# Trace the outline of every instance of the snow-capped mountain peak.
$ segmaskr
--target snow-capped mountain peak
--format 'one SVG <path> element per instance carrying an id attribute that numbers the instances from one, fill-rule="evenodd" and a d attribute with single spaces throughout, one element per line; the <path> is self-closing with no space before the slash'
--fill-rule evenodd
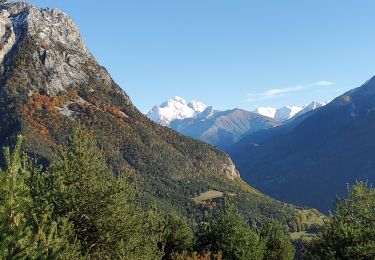
<path id="1" fill-rule="evenodd" d="M 175 96 L 158 106 L 154 106 L 147 114 L 150 119 L 162 125 L 167 126 L 174 120 L 180 119 L 191 118 L 195 117 L 199 113 L 203 112 L 207 107 L 206 105 L 202 103 L 197 101 L 193 101 L 189 103 L 184 99 L 178 96 Z"/>
<path id="2" fill-rule="evenodd" d="M 254 110 L 254 112 L 264 116 L 270 117 L 275 119 L 279 121 L 279 122 L 283 122 L 290 119 L 294 117 L 296 117 L 308 112 L 316 109 L 320 107 L 324 106 L 329 102 L 321 102 L 313 101 L 309 104 L 304 106 L 298 106 L 290 105 L 279 108 L 267 107 L 258 107 L 258 108 Z"/>
<path id="3" fill-rule="evenodd" d="M 296 114 L 302 110 L 304 108 L 297 106 L 290 105 L 283 107 L 279 109 L 278 108 L 274 118 L 279 121 L 282 122 L 287 120 L 291 118 Z"/>
<path id="4" fill-rule="evenodd" d="M 330 102 L 328 101 L 321 102 L 313 101 L 311 103 L 303 107 L 303 109 L 293 116 L 296 117 L 297 117 L 308 112 L 324 106 Z"/>
<path id="5" fill-rule="evenodd" d="M 187 106 L 187 101 L 181 97 L 177 96 L 174 97 L 166 101 L 159 106 L 162 107 L 166 107 L 170 106 L 174 104 L 181 104 L 185 106 Z"/>
<path id="6" fill-rule="evenodd" d="M 267 117 L 273 118 L 281 122 L 289 119 L 302 110 L 303 108 L 301 107 L 289 105 L 290 106 L 285 106 L 280 108 L 268 107 L 258 107 L 254 112 Z"/>
<path id="7" fill-rule="evenodd" d="M 215 108 L 211 106 L 209 107 L 208 107 L 203 111 L 199 113 L 196 115 L 196 119 L 205 120 L 210 118 L 214 116 L 215 116 L 216 112 L 217 113 L 221 111 L 216 109 Z"/>
<path id="8" fill-rule="evenodd" d="M 254 110 L 254 112 L 259 114 L 265 116 L 272 118 L 275 118 L 275 115 L 277 111 L 277 109 L 272 107 L 258 107 L 258 108 Z"/>
<path id="9" fill-rule="evenodd" d="M 194 101 L 192 101 L 187 105 L 195 111 L 199 112 L 203 112 L 207 107 L 207 105 L 206 105 L 201 102 L 193 100 Z"/>
<path id="10" fill-rule="evenodd" d="M 154 106 L 147 114 L 150 119 L 159 124 L 166 126 L 170 126 L 172 121 L 193 118 L 205 120 L 215 115 L 219 110 L 214 109 L 213 107 L 209 107 L 203 103 L 195 100 L 188 102 L 183 98 L 179 96 L 175 96 L 158 106 Z M 280 122 L 284 122 L 292 118 L 294 118 L 310 111 L 326 105 L 329 102 L 320 102 L 314 101 L 309 104 L 304 106 L 298 106 L 290 105 L 279 108 L 269 107 L 259 107 L 252 112 L 254 112 L 261 115 L 272 118 Z"/>

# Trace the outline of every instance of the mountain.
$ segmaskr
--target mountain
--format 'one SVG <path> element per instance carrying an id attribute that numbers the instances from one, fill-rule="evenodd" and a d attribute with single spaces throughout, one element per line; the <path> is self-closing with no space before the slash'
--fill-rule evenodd
<path id="1" fill-rule="evenodd" d="M 277 108 L 269 107 L 260 107 L 256 108 L 253 112 L 267 117 L 269 117 L 274 119 L 277 111 Z"/>
<path id="2" fill-rule="evenodd" d="M 170 127 L 183 134 L 206 142 L 216 146 L 225 151 L 229 147 L 242 138 L 246 134 L 250 134 L 257 131 L 273 127 L 279 125 L 278 121 L 274 120 L 274 119 L 240 109 L 236 109 L 223 111 L 214 110 L 211 106 L 204 111 L 193 118 L 188 118 L 181 120 L 175 120 L 171 122 Z"/>
<path id="3" fill-rule="evenodd" d="M 39 163 L 47 165 L 56 160 L 59 153 L 70 141 L 70 137 L 73 127 L 80 125 L 95 133 L 97 141 L 114 173 L 129 173 L 140 191 L 140 205 L 152 202 L 161 210 L 177 210 L 194 220 L 202 221 L 211 208 L 218 207 L 223 204 L 217 194 L 231 196 L 235 205 L 244 216 L 253 224 L 272 218 L 288 224 L 294 230 L 299 221 L 299 209 L 291 205 L 277 201 L 260 193 L 244 182 L 227 155 L 210 145 L 184 136 L 166 127 L 161 126 L 153 122 L 137 110 L 126 93 L 114 82 L 105 68 L 100 66 L 85 46 L 77 27 L 67 15 L 56 9 L 39 9 L 29 4 L 17 2 L 0 4 L 0 61 L 0 145 L 13 145 L 17 135 L 23 135 L 25 140 L 23 149 Z M 202 109 L 199 103 L 193 103 L 189 106 L 193 111 Z M 181 100 L 174 100 L 182 104 Z"/>
<path id="4" fill-rule="evenodd" d="M 229 147 L 242 138 L 244 135 L 279 125 L 279 121 L 258 114 L 240 109 L 236 109 L 221 111 L 213 108 L 212 106 L 208 107 L 204 104 L 197 101 L 193 101 L 189 103 L 181 97 L 177 96 L 166 101 L 159 106 L 155 106 L 147 113 L 147 117 L 158 124 L 170 127 L 178 132 L 213 145 L 223 150 Z"/>
<path id="5" fill-rule="evenodd" d="M 193 101 L 188 104 L 182 97 L 176 96 L 163 103 L 159 106 L 155 106 L 148 112 L 147 116 L 152 120 L 157 123 L 162 125 L 167 126 L 174 120 L 179 120 L 187 118 L 191 118 L 195 117 L 198 113 L 202 112 L 208 107 L 202 103 L 197 101 Z"/>
<path id="6" fill-rule="evenodd" d="M 255 112 L 255 113 L 272 118 L 281 122 L 285 121 L 293 117 L 298 113 L 303 110 L 303 107 L 293 106 L 285 106 L 280 108 L 264 107 L 259 107 L 253 111 Z"/>
<path id="7" fill-rule="evenodd" d="M 325 212 L 332 208 L 336 196 L 343 196 L 347 184 L 351 184 L 357 180 L 367 180 L 373 184 L 375 180 L 375 163 L 374 159 L 375 149 L 375 78 L 372 78 L 363 85 L 338 97 L 326 105 L 299 116 L 281 126 L 255 133 L 244 138 L 230 148 L 230 154 L 240 171 L 243 178 L 260 190 L 278 199 L 303 206 L 315 207 Z"/>
<path id="8" fill-rule="evenodd" d="M 281 122 L 285 121 L 293 117 L 303 109 L 302 107 L 294 106 L 287 106 L 277 109 L 275 116 L 275 119 Z"/>
<path id="9" fill-rule="evenodd" d="M 213 145 L 225 151 L 235 143 L 246 136 L 261 130 L 272 128 L 293 119 L 297 116 L 301 115 L 324 105 L 318 102 L 313 102 L 305 107 L 287 106 L 278 109 L 270 107 L 259 107 L 253 112 L 240 109 L 236 109 L 221 111 L 207 106 L 200 102 L 194 101 L 188 103 L 182 98 L 177 96 L 170 99 L 159 106 L 155 106 L 148 112 L 147 117 L 157 123 L 171 128 L 183 134 L 208 143 Z"/>
<path id="10" fill-rule="evenodd" d="M 321 102 L 313 101 L 308 105 L 304 106 L 302 110 L 301 110 L 292 117 L 293 118 L 295 118 L 304 114 L 311 111 L 324 106 L 330 102 Z"/>

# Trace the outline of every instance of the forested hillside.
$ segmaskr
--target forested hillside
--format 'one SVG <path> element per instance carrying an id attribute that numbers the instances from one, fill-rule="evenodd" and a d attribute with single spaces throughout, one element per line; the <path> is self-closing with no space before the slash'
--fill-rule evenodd
<path id="1" fill-rule="evenodd" d="M 348 198 L 337 201 L 334 215 L 327 219 L 317 236 L 312 236 L 312 240 L 304 240 L 294 241 L 294 248 L 287 232 L 287 227 L 274 221 L 267 221 L 256 227 L 251 225 L 236 211 L 228 197 L 223 209 L 218 211 L 205 222 L 198 224 L 189 222 L 177 212 L 165 213 L 152 206 L 142 210 L 139 200 L 139 194 L 125 174 L 114 177 L 110 169 L 106 164 L 103 152 L 96 147 L 94 135 L 77 126 L 73 132 L 69 145 L 63 150 L 58 159 L 48 168 L 34 166 L 29 157 L 21 152 L 23 137 L 18 135 L 14 148 L 4 148 L 5 168 L 0 171 L 0 257 L 6 259 L 170 259 L 203 260 L 237 259 L 241 260 L 254 259 L 294 259 L 294 257 L 305 259 L 371 259 L 375 256 L 373 243 L 375 190 L 360 182 L 348 190 Z"/>

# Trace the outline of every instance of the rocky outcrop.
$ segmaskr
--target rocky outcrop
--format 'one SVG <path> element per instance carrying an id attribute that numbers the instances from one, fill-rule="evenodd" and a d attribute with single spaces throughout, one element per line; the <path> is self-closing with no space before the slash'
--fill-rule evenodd
<path id="1" fill-rule="evenodd" d="M 0 13 L 0 62 L 2 62 L 3 61 L 5 56 L 10 50 L 13 46 L 16 40 L 15 34 L 13 28 L 12 23 L 9 12 L 6 10 L 2 10 Z"/>
<path id="2" fill-rule="evenodd" d="M 39 9 L 27 3 L 9 3 L 0 6 L 0 30 L 1 40 L 0 61 L 7 64 L 11 63 L 11 55 L 6 59 L 6 55 L 12 48 L 23 40 L 27 39 L 37 45 L 32 56 L 32 61 L 38 70 L 42 71 L 49 75 L 46 81 L 39 87 L 49 94 L 54 95 L 60 94 L 66 92 L 70 87 L 79 85 L 87 81 L 94 73 L 96 78 L 101 80 L 103 85 L 111 85 L 112 81 L 109 75 L 105 69 L 99 66 L 86 47 L 78 30 L 71 18 L 61 11 L 57 9 Z"/>
<path id="3" fill-rule="evenodd" d="M 223 165 L 223 171 L 228 178 L 231 179 L 239 178 L 240 176 L 239 172 L 237 171 L 233 162 L 229 159 L 229 162 L 224 164 Z"/>

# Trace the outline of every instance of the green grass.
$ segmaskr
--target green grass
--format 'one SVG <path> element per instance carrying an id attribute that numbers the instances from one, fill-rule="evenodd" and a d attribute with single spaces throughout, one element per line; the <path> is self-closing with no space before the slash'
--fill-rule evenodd
<path id="1" fill-rule="evenodd" d="M 300 240 L 309 241 L 313 240 L 316 236 L 316 234 L 305 232 L 307 231 L 303 231 L 299 232 L 293 232 L 289 234 L 291 239 L 294 240 Z"/>

